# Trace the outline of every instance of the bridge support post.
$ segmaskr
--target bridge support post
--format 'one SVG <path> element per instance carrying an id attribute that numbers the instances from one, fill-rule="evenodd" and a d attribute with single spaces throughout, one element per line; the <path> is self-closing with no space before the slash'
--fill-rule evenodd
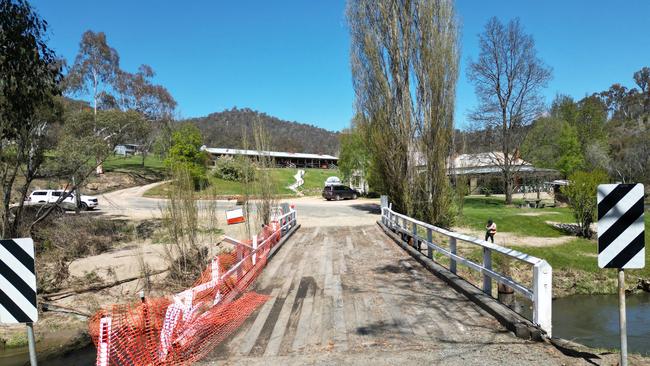
<path id="1" fill-rule="evenodd" d="M 433 240 L 432 239 L 432 232 L 431 228 L 427 228 L 427 239 L 428 243 L 432 244 Z M 433 250 L 431 246 L 429 245 L 427 245 L 427 256 L 429 259 L 433 259 Z"/>
<path id="2" fill-rule="evenodd" d="M 457 243 L 456 238 L 450 236 L 449 241 L 450 251 L 453 255 L 457 254 Z M 450 258 L 450 266 L 449 268 L 452 273 L 456 274 L 457 269 L 456 266 L 456 260 L 452 258 Z"/>
<path id="3" fill-rule="evenodd" d="M 533 303 L 533 322 L 541 327 L 551 338 L 552 334 L 552 267 L 544 260 L 541 261 L 533 266 L 533 290 L 534 294 Z"/>
<path id="4" fill-rule="evenodd" d="M 492 270 L 492 266 L 491 251 L 489 248 L 483 247 L 483 266 L 485 269 Z M 483 276 L 483 291 L 487 294 L 491 296 L 492 290 L 492 286 L 491 277 L 484 273 Z"/>

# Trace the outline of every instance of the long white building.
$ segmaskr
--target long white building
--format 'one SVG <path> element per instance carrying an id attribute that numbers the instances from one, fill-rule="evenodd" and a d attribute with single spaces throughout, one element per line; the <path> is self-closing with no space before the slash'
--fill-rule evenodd
<path id="1" fill-rule="evenodd" d="M 272 157 L 277 167 L 305 168 L 336 168 L 339 157 L 323 154 L 298 153 L 267 151 L 221 148 L 210 148 L 203 146 L 202 150 L 207 151 L 214 161 L 222 157 L 230 156 L 231 157 L 241 155 L 250 157 L 267 156 Z"/>

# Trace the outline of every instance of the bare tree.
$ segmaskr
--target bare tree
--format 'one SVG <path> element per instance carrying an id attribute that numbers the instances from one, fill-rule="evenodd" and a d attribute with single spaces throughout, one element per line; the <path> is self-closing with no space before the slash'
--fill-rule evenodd
<path id="1" fill-rule="evenodd" d="M 385 190 L 398 210 L 442 224 L 449 219 L 448 190 L 449 183 L 446 173 L 446 160 L 449 155 L 458 65 L 457 25 L 452 0 L 407 1 L 381 0 L 351 0 L 348 4 L 348 17 L 351 35 L 351 61 L 360 131 L 364 131 L 372 163 Z"/>
<path id="2" fill-rule="evenodd" d="M 525 136 L 526 127 L 543 111 L 544 106 L 541 91 L 551 78 L 551 71 L 538 56 L 532 36 L 525 33 L 518 19 L 511 20 L 506 26 L 495 17 L 487 22 L 483 33 L 479 35 L 480 53 L 478 59 L 470 63 L 468 77 L 475 85 L 475 91 L 479 101 L 478 108 L 471 113 L 470 118 L 493 137 L 492 144 L 492 163 L 500 168 L 503 177 L 506 203 L 511 204 L 515 176 L 521 164 L 518 153 Z"/>

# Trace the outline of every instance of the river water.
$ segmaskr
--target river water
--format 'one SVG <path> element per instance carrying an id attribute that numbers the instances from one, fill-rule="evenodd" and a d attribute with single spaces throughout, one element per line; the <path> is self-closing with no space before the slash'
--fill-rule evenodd
<path id="1" fill-rule="evenodd" d="M 617 295 L 574 295 L 553 300 L 553 335 L 562 338 L 574 341 L 591 347 L 613 349 L 620 349 L 619 322 L 619 303 Z M 626 303 L 628 352 L 643 354 L 650 357 L 650 292 L 626 296 Z"/>

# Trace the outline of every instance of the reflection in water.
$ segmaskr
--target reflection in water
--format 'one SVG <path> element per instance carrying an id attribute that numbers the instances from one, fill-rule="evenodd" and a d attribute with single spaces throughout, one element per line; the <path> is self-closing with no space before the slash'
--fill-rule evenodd
<path id="1" fill-rule="evenodd" d="M 553 303 L 553 335 L 559 337 L 571 340 L 593 347 L 612 349 L 620 349 L 618 309 L 619 304 L 617 295 L 575 295 L 557 299 Z M 650 355 L 650 293 L 627 295 L 626 303 L 628 352 Z"/>

